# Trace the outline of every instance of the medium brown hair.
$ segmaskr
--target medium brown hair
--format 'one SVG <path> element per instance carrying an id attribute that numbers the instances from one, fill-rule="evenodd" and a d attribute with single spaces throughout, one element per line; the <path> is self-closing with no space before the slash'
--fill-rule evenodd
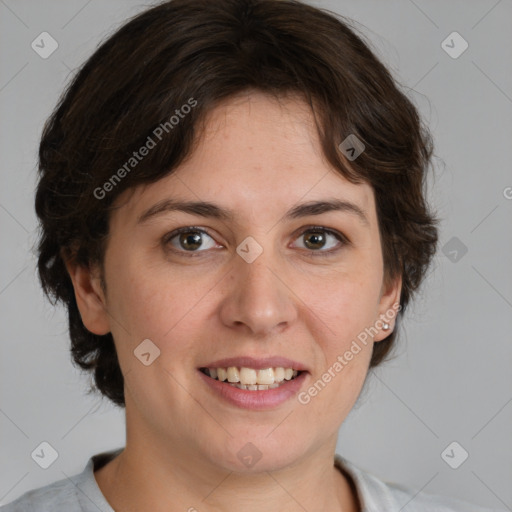
<path id="1" fill-rule="evenodd" d="M 123 191 L 168 176 L 194 149 L 199 125 L 218 103 L 252 88 L 278 97 L 291 93 L 299 94 L 313 108 L 323 152 L 330 163 L 350 182 L 370 184 L 375 194 L 386 282 L 402 275 L 401 306 L 393 333 L 374 346 L 370 369 L 385 360 L 393 346 L 402 315 L 423 280 L 437 247 L 437 220 L 426 203 L 426 174 L 432 155 L 431 137 L 415 108 L 374 53 L 343 17 L 293 0 L 172 0 L 158 5 L 134 17 L 100 45 L 75 75 L 45 126 L 39 150 L 39 175 L 35 203 L 41 231 L 38 248 L 38 270 L 42 286 L 50 300 L 61 301 L 67 307 L 73 362 L 94 375 L 94 387 L 118 406 L 124 407 L 124 383 L 111 333 L 101 336 L 88 331 L 81 320 L 72 284 L 64 263 L 64 256 L 82 265 L 102 264 L 109 227 L 109 216 L 115 200 Z M 365 144 L 365 150 L 350 163 L 337 146 L 352 134 Z M 126 166 L 135 152 L 162 131 L 162 137 L 143 159 Z M 176 123 L 169 119 L 193 99 L 197 103 Z"/>

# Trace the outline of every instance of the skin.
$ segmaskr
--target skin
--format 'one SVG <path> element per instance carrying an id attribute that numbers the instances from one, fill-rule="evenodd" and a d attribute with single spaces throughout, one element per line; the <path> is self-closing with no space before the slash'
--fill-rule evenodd
<path id="1" fill-rule="evenodd" d="M 305 406 L 294 397 L 275 409 L 260 411 L 241 409 L 222 400 L 198 377 L 197 368 L 217 359 L 235 356 L 284 356 L 304 363 L 310 371 L 302 390 L 306 390 L 347 350 L 360 332 L 373 325 L 400 300 L 401 279 L 384 284 L 384 271 L 373 189 L 367 184 L 351 184 L 327 163 L 322 154 L 311 111 L 299 98 L 291 96 L 277 100 L 257 92 L 249 92 L 224 102 L 208 115 L 206 130 L 189 158 L 172 174 L 153 184 L 126 191 L 115 201 L 119 208 L 113 213 L 104 264 L 107 294 L 101 289 L 98 269 L 67 264 L 85 327 L 96 335 L 112 332 L 125 382 L 127 440 L 124 452 L 94 474 L 99 488 L 117 511 L 207 510 L 261 512 L 271 503 L 273 509 L 286 512 L 294 510 L 355 512 L 361 508 L 346 476 L 333 466 L 338 430 L 358 398 L 368 371 L 373 345 L 388 336 L 392 329 L 378 332 L 326 387 Z M 169 211 L 137 226 L 138 215 L 165 198 L 209 201 L 237 212 L 234 222 Z M 369 225 L 347 211 L 333 211 L 283 222 L 284 213 L 301 202 L 333 198 L 352 201 L 365 211 Z M 191 225 L 208 230 L 192 259 L 178 236 L 164 244 L 161 240 L 175 229 Z M 161 350 L 160 357 L 146 367 L 132 353 L 147 337 Z M 263 253 L 250 264 L 236 254 L 236 247 L 249 235 L 263 248 Z M 261 459 L 249 469 L 237 458 L 237 452 L 249 441 L 262 453 Z M 346 245 L 324 231 L 325 243 L 311 241 L 310 225 L 336 230 L 350 240 Z"/>

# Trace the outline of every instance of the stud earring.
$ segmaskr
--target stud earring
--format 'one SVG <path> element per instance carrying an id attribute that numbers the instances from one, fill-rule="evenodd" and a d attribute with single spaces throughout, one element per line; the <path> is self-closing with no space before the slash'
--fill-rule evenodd
<path id="1" fill-rule="evenodd" d="M 385 330 L 389 330 L 390 329 L 390 325 L 387 323 L 383 323 L 382 327 L 384 331 Z"/>

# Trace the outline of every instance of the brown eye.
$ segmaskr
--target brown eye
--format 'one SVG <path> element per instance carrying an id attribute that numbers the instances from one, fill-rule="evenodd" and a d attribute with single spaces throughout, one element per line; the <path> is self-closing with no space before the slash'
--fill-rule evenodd
<path id="1" fill-rule="evenodd" d="M 310 249 L 319 249 L 323 248 L 326 243 L 326 238 L 325 233 L 318 231 L 309 231 L 305 238 L 304 237 L 305 242 L 305 246 Z"/>
<path id="2" fill-rule="evenodd" d="M 195 232 L 189 233 L 183 233 L 178 235 L 178 242 L 184 249 L 189 250 L 194 250 L 199 248 L 203 242 L 199 233 Z"/>
<path id="3" fill-rule="evenodd" d="M 201 229 L 189 227 L 181 228 L 167 235 L 164 239 L 164 245 L 170 245 L 175 252 L 203 252 L 203 250 L 210 249 L 216 246 L 216 244 L 212 237 L 205 231 Z"/>
<path id="4" fill-rule="evenodd" d="M 313 256 L 327 256 L 337 252 L 337 250 L 348 244 L 348 240 L 341 234 L 332 230 L 320 227 L 311 227 L 302 232 L 298 239 L 304 241 L 302 246 L 298 246 L 302 248 L 308 249 Z"/>

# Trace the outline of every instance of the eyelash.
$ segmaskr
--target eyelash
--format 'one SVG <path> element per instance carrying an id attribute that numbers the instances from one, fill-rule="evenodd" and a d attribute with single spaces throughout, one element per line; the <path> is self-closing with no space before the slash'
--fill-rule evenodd
<path id="1" fill-rule="evenodd" d="M 297 238 L 299 238 L 308 232 L 321 232 L 329 234 L 333 236 L 341 243 L 340 247 L 326 251 L 318 250 L 317 251 L 305 249 L 307 252 L 309 257 L 328 257 L 338 252 L 345 246 L 350 245 L 350 241 L 342 234 L 334 230 L 321 226 L 311 225 L 304 228 L 298 236 Z M 213 238 L 205 229 L 194 226 L 187 226 L 175 230 L 165 235 L 161 241 L 166 248 L 173 239 L 178 235 L 184 233 L 199 232 L 207 235 L 213 239 Z M 196 257 L 201 256 L 201 253 L 207 251 L 192 251 L 178 250 L 173 248 L 169 251 L 188 257 Z"/>

